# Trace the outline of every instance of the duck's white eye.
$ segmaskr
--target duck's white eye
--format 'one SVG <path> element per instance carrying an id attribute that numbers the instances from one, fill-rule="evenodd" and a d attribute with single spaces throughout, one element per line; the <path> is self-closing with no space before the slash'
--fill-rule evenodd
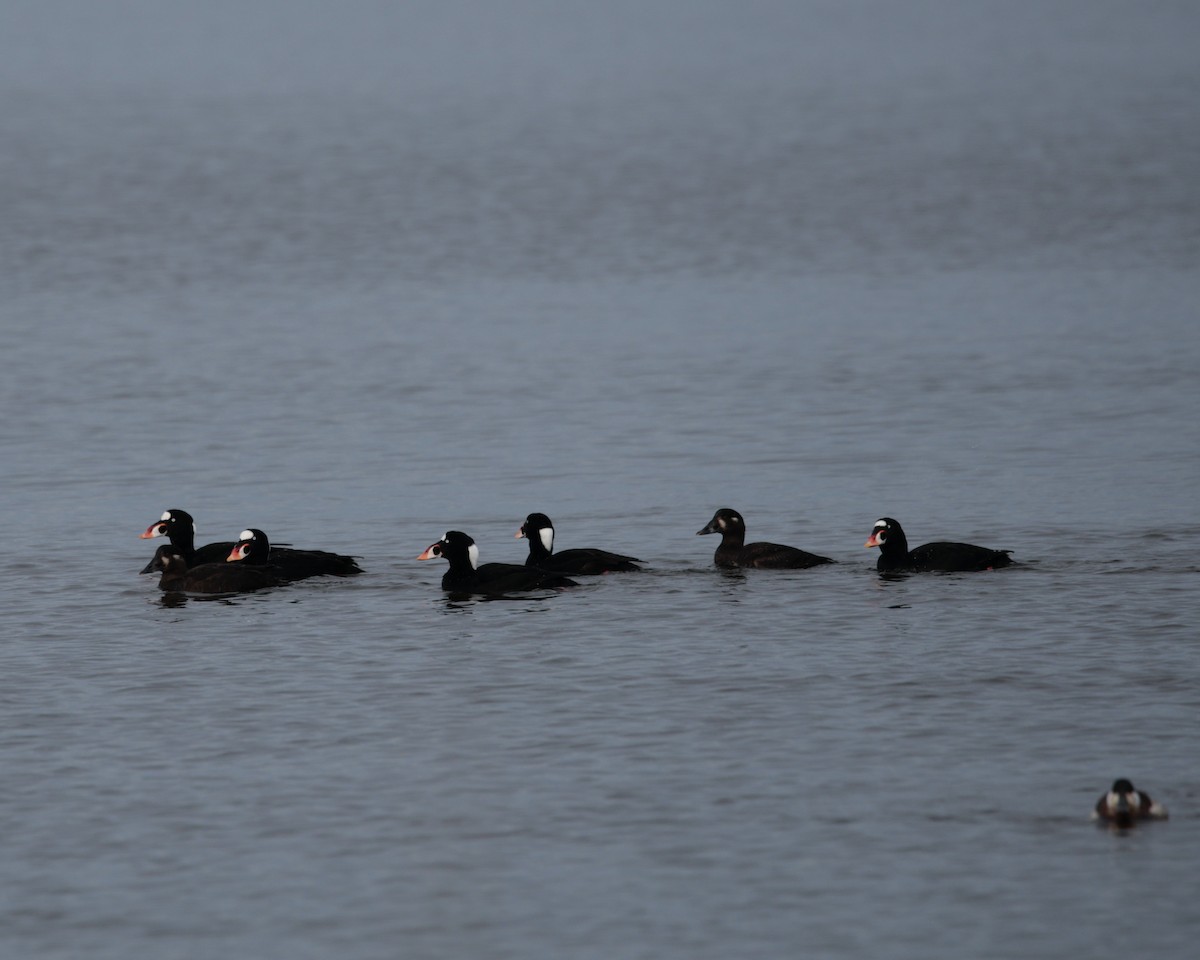
<path id="1" fill-rule="evenodd" d="M 239 540 L 254 540 L 255 538 L 251 530 L 246 529 L 242 531 L 239 535 Z"/>
<path id="2" fill-rule="evenodd" d="M 160 521 L 171 521 L 171 516 L 169 511 L 165 511 L 160 518 Z"/>
<path id="3" fill-rule="evenodd" d="M 473 569 L 477 569 L 478 565 L 479 551 L 477 544 L 472 543 L 468 548 L 468 556 Z"/>

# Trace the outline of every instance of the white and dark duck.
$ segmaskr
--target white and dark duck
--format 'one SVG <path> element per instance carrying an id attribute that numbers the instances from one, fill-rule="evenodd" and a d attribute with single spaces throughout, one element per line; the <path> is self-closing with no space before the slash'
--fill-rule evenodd
<path id="1" fill-rule="evenodd" d="M 638 558 L 618 554 L 597 548 L 571 548 L 554 554 L 554 527 L 548 516 L 542 513 L 530 513 L 514 537 L 528 539 L 529 551 L 525 566 L 567 575 L 596 575 L 611 572 L 641 571 Z"/>
<path id="2" fill-rule="evenodd" d="M 1115 781 L 1110 789 L 1100 796 L 1092 812 L 1092 819 L 1105 822 L 1120 828 L 1129 828 L 1135 825 L 1138 821 L 1152 819 L 1167 819 L 1168 815 L 1162 804 L 1155 802 L 1147 793 L 1136 790 L 1130 780 L 1122 778 Z"/>
<path id="3" fill-rule="evenodd" d="M 141 539 L 167 537 L 171 545 L 189 566 L 195 567 L 201 564 L 223 562 L 233 546 L 232 541 L 211 543 L 197 549 L 194 544 L 195 536 L 195 522 L 190 514 L 181 509 L 168 509 L 140 535 Z M 139 572 L 143 574 L 153 572 L 156 568 L 154 564 L 157 556 Z"/>
<path id="4" fill-rule="evenodd" d="M 722 539 L 714 554 L 714 565 L 725 568 L 799 569 L 835 563 L 832 559 L 810 553 L 794 547 L 768 542 L 744 543 L 746 531 L 744 518 L 736 511 L 726 507 L 717 510 L 709 524 L 697 532 L 697 536 L 720 532 Z"/>
<path id="5" fill-rule="evenodd" d="M 147 569 L 160 573 L 159 588 L 168 593 L 233 594 L 250 592 L 279 585 L 282 581 L 273 568 L 268 568 L 216 562 L 204 563 L 191 567 L 181 551 L 169 544 L 164 544 L 157 549 Z"/>
<path id="6" fill-rule="evenodd" d="M 450 566 L 442 579 L 442 590 L 452 593 L 495 595 L 544 590 L 579 585 L 574 581 L 559 574 L 528 566 L 496 562 L 478 565 L 479 549 L 470 536 L 460 531 L 448 531 L 439 541 L 431 545 L 415 559 L 422 560 L 444 558 Z"/>
<path id="7" fill-rule="evenodd" d="M 256 528 L 249 528 L 242 531 L 225 559 L 230 562 L 241 562 L 250 566 L 270 567 L 283 582 L 290 582 L 325 575 L 346 576 L 362 572 L 354 558 L 320 550 L 285 548 L 273 548 L 265 532 Z"/>
<path id="8" fill-rule="evenodd" d="M 237 544 L 231 541 L 210 543 L 197 549 L 194 545 L 195 524 L 191 515 L 183 510 L 171 509 L 166 511 L 139 536 L 143 539 L 166 537 L 191 568 L 206 563 L 225 562 Z M 312 576 L 327 574 L 345 576 L 362 572 L 354 557 L 335 554 L 326 551 L 297 549 L 289 547 L 264 547 L 260 544 L 251 563 L 262 565 L 266 551 L 270 552 L 270 563 L 276 566 L 285 579 L 296 580 Z M 153 560 L 140 573 L 150 573 L 153 569 Z"/>
<path id="9" fill-rule="evenodd" d="M 878 547 L 881 551 L 877 563 L 877 571 L 950 572 L 982 571 L 1007 566 L 1013 562 L 1010 556 L 1011 550 L 997 550 L 965 543 L 941 541 L 928 543 L 909 551 L 905 532 L 895 519 L 884 517 L 876 522 L 869 538 L 863 545 L 868 548 Z"/>

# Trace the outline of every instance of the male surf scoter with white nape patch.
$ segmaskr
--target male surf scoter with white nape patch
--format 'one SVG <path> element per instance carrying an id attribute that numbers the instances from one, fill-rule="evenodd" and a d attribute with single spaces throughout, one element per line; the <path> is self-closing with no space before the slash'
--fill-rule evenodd
<path id="1" fill-rule="evenodd" d="M 503 563 L 478 564 L 478 548 L 471 537 L 461 531 L 448 531 L 439 541 L 431 545 L 415 559 L 428 560 L 440 557 L 448 560 L 449 568 L 442 578 L 441 586 L 446 592 L 493 595 L 543 590 L 578 585 L 574 580 L 551 572 L 528 566 Z"/>
<path id="2" fill-rule="evenodd" d="M 881 552 L 877 562 L 877 571 L 948 572 L 960 572 L 989 570 L 1013 564 L 1009 550 L 996 550 L 965 543 L 940 541 L 928 543 L 909 552 L 905 534 L 899 523 L 892 518 L 884 517 L 876 522 L 871 535 L 864 545 L 868 548 L 879 547 Z"/>
<path id="3" fill-rule="evenodd" d="M 610 572 L 641 571 L 637 558 L 613 553 L 597 548 L 573 548 L 557 553 L 553 553 L 554 527 L 547 515 L 540 513 L 531 513 L 514 536 L 518 538 L 527 538 L 529 543 L 529 553 L 525 562 L 527 566 L 567 575 L 595 575 Z"/>
<path id="4" fill-rule="evenodd" d="M 724 568 L 798 569 L 837 562 L 829 558 L 817 555 L 789 546 L 767 542 L 744 543 L 746 532 L 744 518 L 736 511 L 726 507 L 717 510 L 709 524 L 700 530 L 697 535 L 721 533 L 722 539 L 714 554 L 714 565 Z"/>
<path id="5" fill-rule="evenodd" d="M 261 529 L 249 528 L 240 533 L 238 542 L 232 546 L 226 560 L 231 562 L 240 561 L 256 566 L 269 565 L 278 572 L 280 579 L 289 582 L 325 575 L 346 576 L 363 572 L 353 557 L 320 550 L 273 548 L 266 534 Z"/>
<path id="6" fill-rule="evenodd" d="M 193 567 L 206 563 L 223 562 L 233 546 L 233 542 L 214 542 L 197 549 L 194 545 L 195 531 L 195 522 L 188 512 L 178 509 L 168 509 L 140 535 L 141 540 L 167 536 L 172 547 Z M 144 574 L 152 572 L 154 560 L 139 572 Z"/>

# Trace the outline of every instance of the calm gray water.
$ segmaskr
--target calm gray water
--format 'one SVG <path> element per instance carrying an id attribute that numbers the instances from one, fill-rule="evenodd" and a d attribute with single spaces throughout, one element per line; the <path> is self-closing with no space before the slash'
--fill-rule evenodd
<path id="1" fill-rule="evenodd" d="M 5 551 L 0 609 L 0 931 L 5 955 L 44 958 L 837 958 L 1190 957 L 1200 931 L 1194 871 L 1200 849 L 1198 590 L 1200 154 L 1198 8 L 1189 3 L 580 3 L 308 5 L 0 3 L 0 321 Z M 235 599 L 167 605 L 140 569 L 153 547 L 136 536 L 168 506 L 192 511 L 203 543 L 257 525 L 278 541 L 360 554 L 367 574 Z M 602 577 L 561 595 L 449 603 L 438 588 L 443 566 L 413 559 L 449 527 L 472 533 L 487 560 L 523 560 L 515 529 L 535 509 L 555 518 L 559 547 L 599 545 L 645 558 L 647 573 Z M 1013 550 L 1022 565 L 988 574 L 879 579 L 863 543 L 880 514 L 900 518 L 914 543 L 955 538 Z M 752 538 L 787 542 L 839 560 L 815 571 L 718 573 L 700 529 L 720 505 L 741 510 Z M 1165 802 L 1172 819 L 1121 836 L 1087 822 L 1097 795 L 1121 775 Z"/>

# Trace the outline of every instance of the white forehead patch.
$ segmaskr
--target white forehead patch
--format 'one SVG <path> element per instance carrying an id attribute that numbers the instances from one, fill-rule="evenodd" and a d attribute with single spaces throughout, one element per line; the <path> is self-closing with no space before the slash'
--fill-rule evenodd
<path id="1" fill-rule="evenodd" d="M 171 516 L 169 511 L 165 511 L 160 517 L 160 521 L 171 521 Z"/>
<path id="2" fill-rule="evenodd" d="M 239 535 L 239 540 L 254 540 L 255 538 L 252 532 L 248 529 L 242 531 Z"/>
<path id="3" fill-rule="evenodd" d="M 887 528 L 890 526 L 885 520 L 881 519 L 876 521 L 874 525 L 875 528 Z"/>
<path id="4" fill-rule="evenodd" d="M 477 544 L 472 543 L 468 548 L 468 557 L 473 569 L 477 569 L 478 565 L 479 551 Z"/>
<path id="5" fill-rule="evenodd" d="M 554 532 L 552 528 L 547 527 L 539 530 L 539 537 L 543 546 L 547 552 L 552 552 L 553 548 Z"/>

